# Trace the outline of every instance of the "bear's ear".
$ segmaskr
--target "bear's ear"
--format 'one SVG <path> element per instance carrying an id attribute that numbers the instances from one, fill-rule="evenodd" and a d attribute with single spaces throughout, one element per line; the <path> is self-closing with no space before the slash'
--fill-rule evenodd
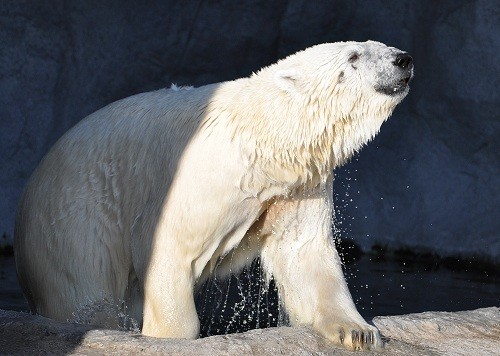
<path id="1" fill-rule="evenodd" d="M 299 72 L 295 69 L 288 69 L 284 70 L 279 70 L 275 73 L 274 77 L 274 81 L 277 86 L 282 90 L 288 93 L 292 93 L 297 91 L 297 87 L 299 78 Z"/>

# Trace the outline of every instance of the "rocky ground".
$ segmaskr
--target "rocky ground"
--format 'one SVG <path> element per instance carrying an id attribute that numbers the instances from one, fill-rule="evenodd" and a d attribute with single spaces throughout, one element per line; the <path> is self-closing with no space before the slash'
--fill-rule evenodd
<path id="1" fill-rule="evenodd" d="M 171 340 L 150 338 L 129 332 L 110 330 L 94 329 L 89 326 L 56 322 L 46 318 L 17 312 L 0 310 L 0 354 L 28 355 L 45 354 L 115 355 L 120 354 L 215 355 L 349 355 L 354 353 L 334 347 L 308 329 L 287 327 L 253 330 L 245 333 L 216 336 L 195 340 Z M 500 307 L 487 308 L 453 313 L 443 312 L 429 312 L 396 316 L 375 317 L 373 322 L 380 330 L 384 337 L 386 344 L 382 352 L 364 353 L 378 355 L 500 355 Z"/>

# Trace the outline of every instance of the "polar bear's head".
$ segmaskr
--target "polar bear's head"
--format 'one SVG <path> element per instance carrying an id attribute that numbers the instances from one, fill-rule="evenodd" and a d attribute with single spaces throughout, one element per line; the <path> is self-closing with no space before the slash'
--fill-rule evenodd
<path id="1" fill-rule="evenodd" d="M 287 172 L 294 171 L 288 176 L 326 177 L 332 169 L 346 161 L 378 132 L 383 122 L 389 117 L 396 106 L 409 93 L 409 83 L 413 76 L 413 62 L 411 56 L 405 52 L 378 42 L 344 42 L 320 44 L 296 53 L 258 72 L 250 78 L 254 84 L 247 107 L 259 114 L 254 114 L 248 109 L 248 116 L 256 119 L 249 120 L 247 126 L 254 128 L 251 136 L 261 148 L 260 152 L 270 151 L 268 161 L 272 163 L 277 162 Z M 270 141 L 277 149 L 269 151 Z M 259 109 L 255 111 L 255 103 L 260 103 Z M 263 132 L 267 133 L 262 140 Z"/>
<path id="2" fill-rule="evenodd" d="M 289 102 L 298 110 L 301 117 L 306 119 L 311 130 L 311 140 L 317 134 L 329 132 L 331 141 L 326 140 L 324 134 L 321 142 L 312 143 L 315 145 L 332 145 L 335 154 L 334 165 L 341 164 L 379 131 L 381 125 L 391 114 L 395 107 L 409 93 L 409 84 L 413 76 L 413 61 L 411 56 L 405 52 L 378 42 L 370 41 L 362 43 L 354 42 L 344 42 L 320 44 L 290 56 L 270 67 L 277 95 Z"/>
<path id="3" fill-rule="evenodd" d="M 354 100 L 358 102 L 365 100 L 369 101 L 375 98 L 388 101 L 392 107 L 401 101 L 407 94 L 409 90 L 409 83 L 413 76 L 413 64 L 412 57 L 405 52 L 374 41 L 368 41 L 363 43 L 355 42 L 344 42 L 320 44 L 297 53 L 286 58 L 275 65 L 274 80 L 277 87 L 291 95 L 296 99 L 301 96 L 310 96 L 319 99 L 320 105 L 327 105 L 332 101 L 337 103 L 337 109 L 353 109 L 348 105 Z"/>

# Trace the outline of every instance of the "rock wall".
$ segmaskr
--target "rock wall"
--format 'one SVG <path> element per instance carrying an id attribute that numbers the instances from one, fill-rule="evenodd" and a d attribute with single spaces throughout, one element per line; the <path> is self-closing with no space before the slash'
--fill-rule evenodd
<path id="1" fill-rule="evenodd" d="M 498 55 L 500 51 L 499 17 L 500 5 L 493 1 L 473 1 L 435 2 L 431 0 L 390 2 L 281 0 L 277 1 L 154 1 L 150 2 L 85 0 L 79 1 L 50 0 L 38 2 L 20 1 L 0 3 L 0 193 L 0 244 L 11 243 L 15 208 L 22 189 L 37 164 L 57 138 L 83 117 L 110 102 L 140 92 L 167 86 L 171 83 L 199 85 L 242 77 L 290 53 L 321 42 L 374 39 L 406 50 L 414 56 L 416 76 L 409 96 L 382 129 L 381 133 L 353 162 L 337 173 L 336 192 L 339 210 L 337 220 L 343 235 L 354 239 L 366 250 L 377 242 L 393 247 L 406 246 L 433 250 L 443 255 L 479 256 L 500 262 L 500 206 L 497 202 L 500 184 L 499 96 Z"/>

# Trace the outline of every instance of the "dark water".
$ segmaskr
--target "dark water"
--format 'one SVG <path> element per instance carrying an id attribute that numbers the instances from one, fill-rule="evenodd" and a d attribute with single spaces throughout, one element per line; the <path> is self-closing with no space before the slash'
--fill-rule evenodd
<path id="1" fill-rule="evenodd" d="M 0 256 L 0 309 L 22 311 L 28 311 L 28 306 L 23 296 L 20 288 L 18 284 L 15 270 L 14 259 L 13 257 L 4 257 Z"/>
<path id="2" fill-rule="evenodd" d="M 428 311 L 453 311 L 468 310 L 493 306 L 500 306 L 500 287 L 498 275 L 486 270 L 467 271 L 460 267 L 456 270 L 432 265 L 413 264 L 409 262 L 372 261 L 368 255 L 363 257 L 345 269 L 348 284 L 359 311 L 366 319 L 370 320 L 375 316 L 404 314 Z"/>
<path id="3" fill-rule="evenodd" d="M 355 261 L 346 264 L 345 271 L 348 284 L 359 311 L 368 321 L 377 315 L 393 315 L 429 311 L 454 311 L 475 309 L 481 307 L 500 306 L 500 286 L 498 275 L 486 270 L 469 271 L 461 269 L 457 271 L 431 264 L 426 266 L 402 261 L 372 261 L 370 256 L 364 255 Z M 275 326 L 286 317 L 279 313 L 279 303 L 272 284 L 268 293 L 261 282 L 258 263 L 254 263 L 250 269 L 238 278 L 232 278 L 227 282 L 209 282 L 202 292 L 197 295 L 197 305 L 201 318 L 202 335 L 209 335 L 246 330 L 257 327 Z M 13 257 L 0 257 L 0 309 L 27 311 L 28 308 L 16 279 Z"/>

